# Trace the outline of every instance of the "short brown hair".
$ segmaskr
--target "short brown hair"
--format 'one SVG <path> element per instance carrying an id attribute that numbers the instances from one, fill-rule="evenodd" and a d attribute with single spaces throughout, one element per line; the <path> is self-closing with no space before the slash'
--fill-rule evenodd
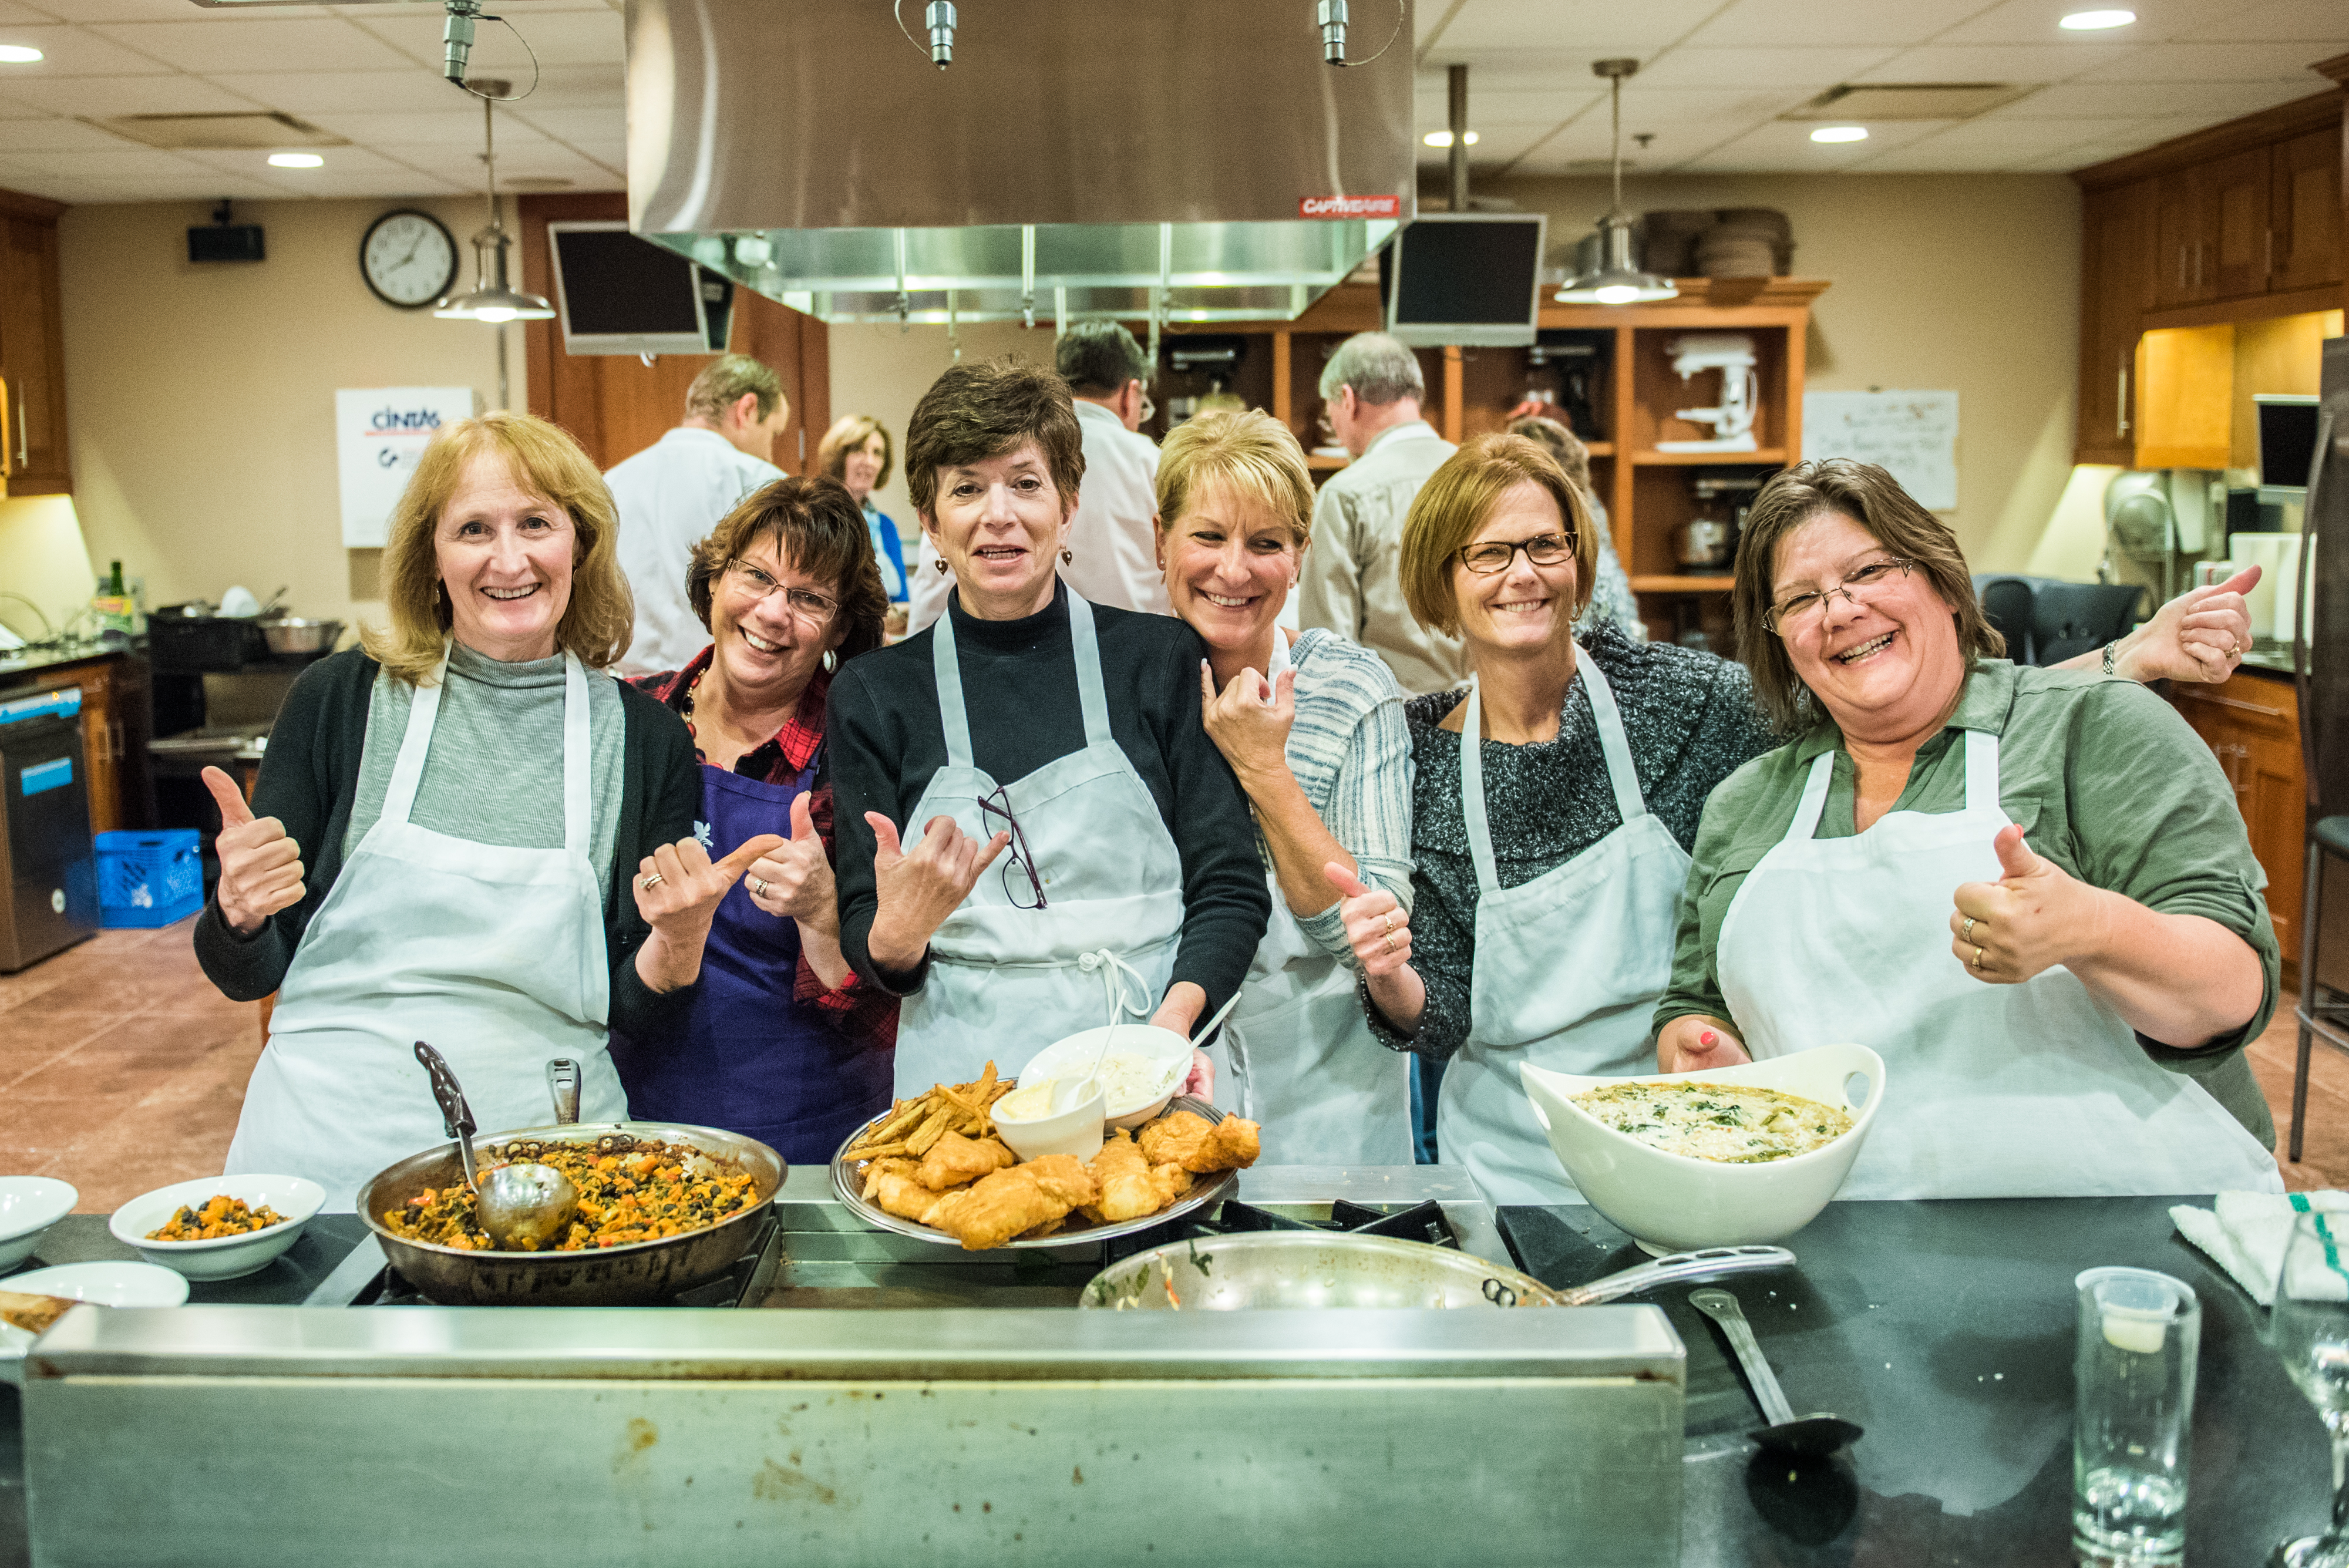
<path id="1" fill-rule="evenodd" d="M 746 394 L 756 395 L 759 418 L 762 421 L 771 416 L 785 396 L 780 376 L 771 369 L 752 358 L 730 353 L 719 356 L 696 376 L 687 391 L 687 415 L 715 421 Z"/>
<path id="2" fill-rule="evenodd" d="M 442 514 L 454 499 L 467 466 L 478 455 L 495 452 L 504 459 L 517 484 L 563 509 L 573 524 L 575 541 L 569 598 L 555 632 L 557 646 L 598 670 L 618 662 L 631 643 L 634 601 L 616 558 L 618 518 L 613 499 L 594 462 L 563 428 L 529 414 L 496 411 L 447 426 L 427 447 L 388 523 L 381 569 L 390 623 L 387 629 L 363 628 L 362 641 L 370 658 L 414 687 L 429 682 L 442 658 L 452 615 L 440 588 L 435 535 Z"/>
<path id="3" fill-rule="evenodd" d="M 817 472 L 834 480 L 843 480 L 846 457 L 874 435 L 880 435 L 885 448 L 881 466 L 873 486 L 876 490 L 885 487 L 894 470 L 895 445 L 886 428 L 876 419 L 868 415 L 848 414 L 836 421 L 822 439 L 817 451 Z"/>
<path id="4" fill-rule="evenodd" d="M 1218 482 L 1268 506 L 1288 524 L 1295 544 L 1301 548 L 1309 543 L 1315 493 L 1301 446 L 1288 427 L 1265 411 L 1254 410 L 1201 412 L 1176 427 L 1162 445 L 1154 483 L 1159 531 L 1163 534 L 1175 525 L 1201 485 Z"/>
<path id="5" fill-rule="evenodd" d="M 933 514 L 938 470 L 1002 456 L 1031 439 L 1041 446 L 1051 479 L 1065 505 L 1074 505 L 1084 470 L 1081 433 L 1068 385 L 1058 374 L 1009 357 L 990 361 L 953 365 L 926 392 L 910 417 L 906 444 L 906 486 L 917 513 Z"/>
<path id="6" fill-rule="evenodd" d="M 889 602 L 860 506 L 836 479 L 787 476 L 751 493 L 725 516 L 694 549 L 686 576 L 688 599 L 706 629 L 710 628 L 714 582 L 726 566 L 762 537 L 771 536 L 791 566 L 829 586 L 844 626 L 836 651 L 841 661 L 880 647 Z"/>
<path id="7" fill-rule="evenodd" d="M 1775 550 L 1781 543 L 1805 524 L 1828 513 L 1849 518 L 1897 556 L 1914 561 L 1925 571 L 1940 597 L 1952 607 L 1958 642 L 1970 669 L 1976 659 L 2003 656 L 2004 639 L 1984 617 L 1962 554 L 1950 528 L 1908 494 L 1884 467 L 1839 457 L 1806 462 L 1775 475 L 1761 489 L 1743 525 L 1734 568 L 1733 607 L 1737 658 L 1750 671 L 1756 700 L 1781 733 L 1806 729 L 1819 717 L 1816 697 L 1795 673 L 1783 641 L 1765 623 L 1775 599 Z"/>
<path id="8" fill-rule="evenodd" d="M 1537 484 L 1556 504 L 1573 542 L 1577 573 L 1575 613 L 1578 618 L 1594 591 L 1598 538 L 1583 495 L 1543 446 L 1523 436 L 1495 433 L 1472 439 L 1434 472 L 1420 490 L 1408 513 L 1401 538 L 1400 576 L 1407 605 L 1423 626 L 1450 636 L 1459 632 L 1454 568 L 1457 551 L 1472 540 L 1503 494 L 1521 483 Z"/>

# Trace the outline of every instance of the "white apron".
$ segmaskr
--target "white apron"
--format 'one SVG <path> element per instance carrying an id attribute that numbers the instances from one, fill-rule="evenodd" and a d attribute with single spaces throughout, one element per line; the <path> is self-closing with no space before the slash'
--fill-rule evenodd
<path id="1" fill-rule="evenodd" d="M 1217 1068 L 1216 1104 L 1260 1123 L 1284 1165 L 1411 1165 L 1413 1159 L 1410 1126 L 1409 1055 L 1384 1047 L 1371 1032 L 1357 993 L 1356 972 L 1308 935 L 1290 909 L 1276 872 L 1268 874 L 1272 899 L 1270 921 L 1225 1028 L 1210 1053 Z M 1269 680 L 1290 667 L 1288 636 L 1276 628 Z"/>
<path id="2" fill-rule="evenodd" d="M 1581 1203 L 1536 1119 L 1516 1070 L 1522 1062 L 1575 1075 L 1626 1075 L 1654 1071 L 1651 1014 L 1670 977 L 1678 905 L 1691 860 L 1665 826 L 1646 809 L 1612 692 L 1596 664 L 1578 645 L 1576 651 L 1622 824 L 1595 844 L 1528 884 L 1501 887 L 1485 805 L 1481 763 L 1481 692 L 1472 677 L 1462 737 L 1462 805 L 1478 880 L 1470 1034 L 1443 1076 L 1437 1119 L 1438 1156 L 1444 1163 L 1464 1166 L 1494 1205 Z"/>
<path id="3" fill-rule="evenodd" d="M 1716 960 L 1723 992 L 1748 1050 L 1757 1061 L 1829 1043 L 1861 1042 L 1881 1053 L 1888 1065 L 1884 1102 L 1838 1199 L 1928 1199 L 2199 1194 L 2222 1189 L 2283 1190 L 2272 1155 L 2199 1085 L 2149 1061 L 2127 1024 L 2061 965 L 2016 986 L 1979 981 L 1951 950 L 1949 919 L 1957 886 L 2002 877 L 1992 840 L 2012 821 L 2000 804 L 1997 736 L 1966 731 L 1966 806 L 1957 813 L 1890 812 L 1857 836 L 1815 839 L 1832 776 L 1833 751 L 1816 760 L 1786 836 L 1750 871 L 1723 918 Z"/>
<path id="4" fill-rule="evenodd" d="M 586 673 L 567 655 L 564 753 L 565 845 L 559 850 L 481 844 L 429 830 L 409 821 L 448 671 L 416 692 L 379 818 L 352 852 L 293 957 L 270 1022 L 270 1038 L 249 1083 L 225 1172 L 297 1174 L 321 1183 L 329 1211 L 351 1210 L 359 1186 L 392 1163 L 447 1140 L 442 1119 L 412 1044 L 428 1041 L 448 1060 L 484 1134 L 554 1120 L 543 1069 L 548 1059 L 567 1056 L 581 1064 L 583 1121 L 624 1120 L 626 1102 L 606 1052 L 609 977 L 602 898 L 588 853 L 592 823 Z"/>
<path id="5" fill-rule="evenodd" d="M 1125 1017 L 1149 1018 L 1170 981 L 1185 910 L 1179 854 L 1153 797 L 1112 737 L 1091 606 L 1071 592 L 1066 598 L 1087 745 L 1003 787 L 1027 853 L 1045 888 L 1046 907 L 1023 909 L 1006 888 L 1032 902 L 1026 877 L 1000 855 L 931 940 L 928 976 L 902 1007 L 895 1054 L 895 1088 L 901 1097 L 978 1077 L 989 1058 L 1007 1077 L 1056 1040 Z M 934 666 L 947 753 L 902 831 L 910 842 L 935 815 L 948 815 L 966 833 L 984 841 L 1007 826 L 999 815 L 982 815 L 978 800 L 998 789 L 997 781 L 976 767 L 950 614 L 934 623 Z"/>

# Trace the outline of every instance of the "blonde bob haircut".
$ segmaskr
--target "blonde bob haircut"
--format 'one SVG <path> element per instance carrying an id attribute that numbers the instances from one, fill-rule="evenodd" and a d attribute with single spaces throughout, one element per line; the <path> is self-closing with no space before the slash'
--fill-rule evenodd
<path id="1" fill-rule="evenodd" d="M 617 662 L 630 645 L 634 617 L 632 594 L 616 561 L 618 521 L 613 499 L 594 462 L 562 428 L 532 415 L 496 411 L 448 426 L 428 445 L 388 524 L 382 567 L 390 626 L 363 630 L 362 646 L 381 666 L 415 687 L 430 683 L 441 660 L 452 620 L 437 563 L 436 533 L 444 513 L 456 497 L 465 472 L 475 456 L 494 453 L 503 457 L 516 483 L 566 513 L 575 539 L 569 598 L 555 632 L 558 649 L 574 654 L 590 670 L 602 670 Z"/>
<path id="2" fill-rule="evenodd" d="M 1285 423 L 1260 410 L 1201 412 L 1175 428 L 1162 444 L 1154 484 L 1161 535 L 1175 526 L 1202 487 L 1219 483 L 1237 495 L 1267 505 L 1288 529 L 1293 542 L 1300 551 L 1309 544 L 1315 493 L 1300 443 Z"/>
<path id="3" fill-rule="evenodd" d="M 895 468 L 895 443 L 885 427 L 876 419 L 869 415 L 845 414 L 831 426 L 817 447 L 817 470 L 822 475 L 844 482 L 845 458 L 876 434 L 880 436 L 884 446 L 883 459 L 873 487 L 875 492 L 886 486 Z"/>
<path id="4" fill-rule="evenodd" d="M 1407 606 L 1423 627 L 1447 635 L 1458 635 L 1459 617 L 1455 587 L 1459 551 L 1475 538 L 1506 493 L 1526 483 L 1537 486 L 1555 502 L 1572 545 L 1576 571 L 1574 616 L 1578 620 L 1591 597 L 1596 572 L 1598 540 L 1583 494 L 1545 447 L 1526 436 L 1495 433 L 1472 439 L 1429 477 L 1410 507 L 1401 539 L 1399 574 Z"/>

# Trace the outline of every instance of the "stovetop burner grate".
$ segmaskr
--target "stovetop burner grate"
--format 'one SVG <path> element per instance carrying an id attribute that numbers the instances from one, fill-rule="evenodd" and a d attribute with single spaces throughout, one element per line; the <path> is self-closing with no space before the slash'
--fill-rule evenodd
<path id="1" fill-rule="evenodd" d="M 1235 1199 L 1227 1199 L 1215 1210 L 1190 1217 L 1183 1222 L 1127 1238 L 1133 1245 L 1111 1244 L 1111 1262 L 1167 1242 L 1267 1231 L 1307 1231 L 1389 1237 L 1460 1250 L 1460 1240 L 1439 1202 L 1431 1199 L 1391 1214 L 1341 1199 L 1333 1200 L 1329 1220 L 1322 1221 L 1302 1220 Z"/>

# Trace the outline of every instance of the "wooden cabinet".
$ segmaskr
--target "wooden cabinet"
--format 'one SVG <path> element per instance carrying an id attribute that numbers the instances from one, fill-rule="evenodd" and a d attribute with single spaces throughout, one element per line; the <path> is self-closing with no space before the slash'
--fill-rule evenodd
<path id="1" fill-rule="evenodd" d="M 2304 876 L 2306 793 L 2295 689 L 2288 676 L 2240 671 L 2220 686 L 2172 684 L 2168 698 L 2212 750 L 2235 793 L 2255 857 L 2267 874 L 2266 898 L 2277 937 L 2287 960 L 2297 959 Z"/>
<path id="2" fill-rule="evenodd" d="M 2282 142 L 2273 147 L 2271 169 L 2271 254 L 2268 286 L 2271 290 L 2294 290 L 2343 281 L 2343 132 L 2327 128 Z"/>
<path id="3" fill-rule="evenodd" d="M 2075 461 L 2130 465 L 2133 461 L 2137 348 L 2143 314 L 2154 301 L 2154 182 L 2139 182 L 2086 193 L 2085 198 L 2081 339 Z"/>
<path id="4" fill-rule="evenodd" d="M 2204 164 L 2195 171 L 2200 230 L 2195 271 L 2200 298 L 2229 299 L 2266 292 L 2270 252 L 2271 148 L 2260 147 Z"/>
<path id="5" fill-rule="evenodd" d="M 65 493 L 72 487 L 67 449 L 57 222 L 63 205 L 0 190 L 0 382 L 5 382 L 6 409 L 0 428 L 5 442 L 0 466 L 8 491 L 20 494 Z"/>

